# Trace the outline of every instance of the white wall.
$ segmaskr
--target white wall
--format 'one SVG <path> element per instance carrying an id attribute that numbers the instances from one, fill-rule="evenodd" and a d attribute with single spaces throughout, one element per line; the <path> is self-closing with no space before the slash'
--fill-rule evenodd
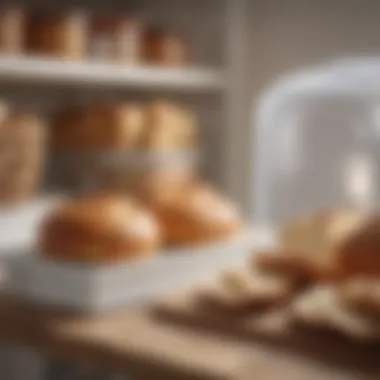
<path id="1" fill-rule="evenodd" d="M 274 0 L 255 0 L 250 2 L 250 31 L 251 39 L 250 44 L 251 74 L 253 78 L 252 90 L 257 91 L 271 79 L 284 71 L 335 57 L 355 55 L 380 54 L 380 2 L 376 0 L 290 0 L 283 1 Z"/>
<path id="2" fill-rule="evenodd" d="M 380 1 L 370 0 L 254 0 L 249 2 L 249 73 L 250 79 L 247 83 L 249 101 L 254 101 L 265 87 L 283 73 L 287 71 L 333 58 L 360 55 L 380 55 Z M 248 159 L 252 147 L 247 142 L 245 149 L 247 160 L 251 162 L 252 158 Z M 247 199 L 251 198 L 253 190 L 247 183 Z M 245 169 L 252 172 L 252 167 Z"/>

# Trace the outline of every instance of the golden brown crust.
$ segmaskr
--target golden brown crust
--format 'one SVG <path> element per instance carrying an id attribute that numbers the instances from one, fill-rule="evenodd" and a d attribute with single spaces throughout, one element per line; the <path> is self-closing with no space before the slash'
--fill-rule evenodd
<path id="1" fill-rule="evenodd" d="M 9 203 L 16 203 L 26 200 L 36 193 L 42 172 L 45 153 L 46 129 L 43 121 L 36 115 L 26 112 L 5 108 L 3 111 L 3 119 L 0 123 L 0 143 L 1 147 L 0 162 L 0 202 Z"/>
<path id="2" fill-rule="evenodd" d="M 364 316 L 346 308 L 340 297 L 337 287 L 333 285 L 318 285 L 305 292 L 293 301 L 291 307 L 291 314 L 293 322 L 302 326 L 328 332 L 334 332 L 355 340 L 359 340 L 365 342 L 379 339 L 379 325 L 368 319 Z"/>
<path id="3" fill-rule="evenodd" d="M 344 240 L 340 246 L 337 254 L 337 258 L 342 277 L 360 276 L 377 277 L 380 275 L 380 216 L 372 216 L 365 221 L 349 236 Z"/>
<path id="4" fill-rule="evenodd" d="M 24 144 L 24 148 L 27 149 L 31 146 L 37 145 L 38 147 L 45 142 L 46 134 L 46 129 L 44 121 L 41 118 L 34 114 L 26 112 L 17 111 L 15 112 L 10 112 L 3 123 L 0 136 L 9 139 L 9 142 L 21 144 Z"/>
<path id="5" fill-rule="evenodd" d="M 141 147 L 151 150 L 174 149 L 188 148 L 193 146 L 194 140 L 196 136 L 196 122 L 191 112 L 184 108 L 174 103 L 163 100 L 156 100 L 147 104 L 144 111 L 144 131 L 141 138 Z"/>
<path id="6" fill-rule="evenodd" d="M 128 148 L 135 148 L 141 136 L 143 125 L 143 113 L 141 107 L 132 103 L 122 103 L 118 104 L 103 104 L 81 109 L 77 108 L 68 109 L 57 115 L 54 129 L 53 130 L 53 144 L 56 148 L 65 149 L 73 149 L 77 148 L 91 150 L 123 149 Z"/>
<path id="7" fill-rule="evenodd" d="M 24 48 L 25 28 L 25 21 L 26 17 L 24 9 L 17 7 L 12 7 L 3 9 L 5 8 L 0 9 L 0 51 L 8 53 L 18 53 L 22 52 Z"/>
<path id="8" fill-rule="evenodd" d="M 312 257 L 305 255 L 295 254 L 287 252 L 277 251 L 279 252 L 263 252 L 255 253 L 252 259 L 252 265 L 260 271 L 266 273 L 282 276 L 291 280 L 300 285 L 327 281 L 331 281 L 335 279 L 335 267 L 323 265 Z"/>
<path id="9" fill-rule="evenodd" d="M 230 237 L 239 231 L 241 226 L 241 222 L 238 212 L 232 203 L 219 194 L 211 188 L 197 184 L 193 184 L 178 196 L 170 200 L 157 205 L 155 210 L 162 225 L 165 238 L 167 243 L 172 244 L 191 244 L 216 241 Z"/>
<path id="10" fill-rule="evenodd" d="M 291 282 L 286 279 L 278 277 L 265 275 L 248 271 L 237 270 L 239 271 L 233 271 L 223 272 L 217 279 L 216 283 L 200 289 L 197 294 L 197 299 L 203 306 L 229 313 L 242 313 L 263 310 L 276 306 L 280 306 L 289 300 L 293 292 L 293 286 Z"/>
<path id="11" fill-rule="evenodd" d="M 345 305 L 350 309 L 361 313 L 373 319 L 379 320 L 380 316 L 380 281 L 376 278 L 358 277 L 356 278 L 351 278 L 341 283 L 338 288 L 340 297 Z"/>
<path id="12" fill-rule="evenodd" d="M 350 209 L 338 209 L 334 210 L 322 211 L 304 218 L 293 221 L 279 230 L 279 248 L 285 252 L 291 252 L 294 257 L 310 266 L 316 267 L 322 276 L 327 278 L 337 279 L 341 277 L 338 253 L 340 249 L 361 224 L 365 218 L 365 213 L 360 210 Z"/>
<path id="13" fill-rule="evenodd" d="M 54 14 L 49 14 L 40 13 L 29 15 L 27 25 L 27 40 L 26 42 L 27 48 L 30 52 L 58 57 L 64 59 L 81 59 L 85 56 L 87 43 L 87 20 L 85 15 L 80 13 Z"/>
<path id="14" fill-rule="evenodd" d="M 174 103 L 161 100 L 156 100 L 144 106 L 133 103 L 104 103 L 82 108 L 78 107 L 69 108 L 57 114 L 54 123 L 52 141 L 54 147 L 61 149 L 78 149 L 96 150 L 119 149 L 129 149 L 157 151 L 175 149 L 185 149 L 193 147 L 196 136 L 196 122 L 192 112 Z"/>
<path id="15" fill-rule="evenodd" d="M 55 210 L 47 219 L 41 228 L 40 239 L 40 245 L 45 255 L 49 257 L 71 260 L 96 262 L 100 261 L 109 262 L 125 258 L 134 258 L 152 255 L 158 247 L 160 238 L 157 224 L 153 216 L 138 205 L 133 200 L 120 196 L 93 196 L 71 201 Z"/>
<path id="16" fill-rule="evenodd" d="M 188 61 L 188 51 L 186 43 L 180 38 L 174 35 L 168 34 L 166 31 L 156 27 L 152 27 L 147 29 L 144 34 L 143 43 L 143 57 L 145 61 L 156 64 L 182 66 Z"/>

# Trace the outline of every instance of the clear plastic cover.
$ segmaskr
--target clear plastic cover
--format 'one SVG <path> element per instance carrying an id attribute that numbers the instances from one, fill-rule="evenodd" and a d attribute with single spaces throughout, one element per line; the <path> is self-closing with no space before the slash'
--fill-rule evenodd
<path id="1" fill-rule="evenodd" d="M 255 168 L 253 188 L 254 193 L 253 212 L 255 221 L 264 224 L 273 224 L 317 209 L 335 206 L 356 205 L 367 207 L 375 207 L 380 201 L 380 179 L 377 173 L 380 161 L 380 110 L 379 106 L 380 92 L 380 59 L 362 59 L 341 61 L 287 77 L 266 92 L 255 112 Z"/>

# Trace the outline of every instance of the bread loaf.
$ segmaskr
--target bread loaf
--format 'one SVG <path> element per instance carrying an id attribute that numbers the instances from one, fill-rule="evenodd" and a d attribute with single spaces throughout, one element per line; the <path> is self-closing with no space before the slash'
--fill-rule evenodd
<path id="1" fill-rule="evenodd" d="M 292 286 L 291 282 L 285 279 L 241 270 L 239 271 L 232 271 L 224 272 L 219 276 L 214 284 L 199 290 L 198 297 L 204 306 L 213 307 L 228 312 L 236 313 L 237 312 L 246 312 L 266 309 L 275 306 L 279 306 L 288 300 L 292 293 Z"/>
<path id="2" fill-rule="evenodd" d="M 196 122 L 191 112 L 182 107 L 170 102 L 162 100 L 157 100 L 148 104 L 145 109 L 145 124 L 144 131 L 141 142 L 142 147 L 149 150 L 160 150 L 189 148 L 193 146 L 196 135 Z"/>
<path id="3" fill-rule="evenodd" d="M 350 278 L 342 282 L 339 286 L 339 293 L 342 300 L 346 306 L 352 310 L 362 313 L 380 322 L 380 279 L 363 277 L 357 277 L 355 278 Z"/>
<path id="4" fill-rule="evenodd" d="M 113 195 L 103 195 L 101 196 L 89 196 L 71 201 L 55 210 L 44 222 L 40 231 L 40 247 L 46 257 L 62 260 L 66 260 L 90 262 L 112 262 L 124 259 L 141 258 L 155 253 L 160 241 L 159 228 L 154 217 L 131 199 L 126 197 Z"/>
<path id="5" fill-rule="evenodd" d="M 327 281 L 333 277 L 333 274 L 329 272 L 327 267 L 319 266 L 317 261 L 311 259 L 306 255 L 294 254 L 291 252 L 275 251 L 273 252 L 263 252 L 255 253 L 252 260 L 252 266 L 261 272 L 290 279 L 298 286 L 302 287 L 308 284 L 326 280 Z"/>
<path id="6" fill-rule="evenodd" d="M 24 48 L 25 24 L 25 13 L 23 9 L 15 7 L 16 8 L 6 8 L 0 9 L 0 52 L 11 53 L 13 54 L 22 52 Z"/>
<path id="7" fill-rule="evenodd" d="M 179 37 L 169 33 L 160 28 L 153 27 L 146 30 L 144 38 L 143 55 L 146 62 L 154 64 L 173 66 L 180 66 L 185 64 L 188 60 L 188 49 L 185 42 Z"/>
<path id="8" fill-rule="evenodd" d="M 291 309 L 293 318 L 296 323 L 306 327 L 338 333 L 352 339 L 367 342 L 379 340 L 380 326 L 361 315 L 345 307 L 339 295 L 337 288 L 331 285 L 320 285 L 312 288 L 294 300 Z"/>
<path id="9" fill-rule="evenodd" d="M 307 262 L 309 266 L 315 267 L 319 273 L 329 275 L 336 276 L 339 264 L 337 261 L 337 251 L 342 243 L 361 223 L 365 217 L 365 214 L 358 210 L 337 210 L 323 211 L 305 218 L 298 219 L 280 228 L 278 236 L 279 248 L 296 258 L 299 257 L 303 263 Z"/>
<path id="10" fill-rule="evenodd" d="M 228 238 L 236 234 L 240 229 L 241 223 L 238 211 L 231 202 L 210 187 L 198 184 L 192 184 L 179 195 L 167 201 L 160 204 L 156 205 L 155 210 L 159 220 L 163 227 L 163 232 L 167 243 L 172 244 L 192 244 L 206 242 L 211 242 Z"/>
<path id="11" fill-rule="evenodd" d="M 142 40 L 142 26 L 139 21 L 122 17 L 100 17 L 93 20 L 91 24 L 90 49 L 89 47 L 90 58 L 117 61 L 128 63 L 137 63 L 141 60 Z"/>
<path id="12" fill-rule="evenodd" d="M 120 149 L 135 148 L 141 136 L 143 125 L 143 115 L 142 110 L 139 106 L 132 103 L 120 103 L 118 104 L 104 104 L 86 108 L 87 109 L 74 108 L 64 111 L 57 116 L 55 126 L 53 130 L 53 146 L 59 149 L 107 150 L 110 149 Z"/>
<path id="13" fill-rule="evenodd" d="M 355 229 L 353 233 L 344 240 L 340 246 L 337 254 L 339 266 L 341 272 L 341 276 L 346 277 L 367 277 L 378 278 L 380 274 L 380 217 L 376 214 L 368 217 Z"/>
<path id="14" fill-rule="evenodd" d="M 8 110 L 4 115 L 3 121 L 0 126 L 0 202 L 3 203 L 23 201 L 36 194 L 43 171 L 46 146 L 46 132 L 45 123 L 40 118 L 33 114 L 19 111 Z"/>
<path id="15" fill-rule="evenodd" d="M 41 13 L 32 15 L 28 20 L 27 35 L 28 37 L 27 42 L 28 50 L 33 53 L 53 56 L 63 59 L 81 59 L 86 56 L 88 32 L 87 27 L 87 20 L 85 15 L 79 12 L 73 12 L 68 14 L 45 14 Z"/>

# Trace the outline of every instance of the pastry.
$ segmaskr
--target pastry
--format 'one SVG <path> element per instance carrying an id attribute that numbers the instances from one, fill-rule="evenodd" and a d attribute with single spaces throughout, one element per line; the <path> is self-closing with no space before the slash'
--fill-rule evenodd
<path id="1" fill-rule="evenodd" d="M 88 31 L 86 15 L 79 12 L 73 12 L 66 14 L 35 14 L 30 17 L 28 21 L 27 34 L 27 46 L 29 51 L 34 54 L 39 54 L 48 55 L 63 59 L 81 59 L 85 57 L 87 46 Z"/>
<path id="2" fill-rule="evenodd" d="M 195 176 L 194 169 L 190 166 L 173 166 L 165 165 L 165 166 L 148 170 L 138 170 L 127 177 L 131 180 L 127 188 L 133 190 L 136 195 L 152 208 L 159 207 L 178 197 L 190 187 L 194 184 Z"/>
<path id="3" fill-rule="evenodd" d="M 8 116 L 3 124 L 2 133 L 0 137 L 6 138 L 8 142 L 12 143 L 25 144 L 24 148 L 32 147 L 32 146 L 44 143 L 46 138 L 46 129 L 45 122 L 35 114 L 28 112 L 16 111 L 8 112 Z"/>
<path id="4" fill-rule="evenodd" d="M 380 283 L 379 279 L 362 277 L 350 278 L 339 285 L 339 293 L 342 300 L 349 309 L 358 311 L 378 320 L 380 323 Z"/>
<path id="5" fill-rule="evenodd" d="M 187 63 L 188 59 L 188 49 L 185 42 L 179 37 L 168 33 L 160 28 L 154 27 L 146 30 L 144 34 L 143 54 L 144 58 L 147 63 L 172 66 L 181 66 Z"/>
<path id="6" fill-rule="evenodd" d="M 19 8 L 4 8 L 0 10 L 0 52 L 11 53 L 13 54 L 22 52 L 24 48 L 25 22 L 25 13 L 23 9 Z"/>
<path id="7" fill-rule="evenodd" d="M 8 104 L 7 103 L 0 100 L 0 134 L 3 127 L 3 124 L 8 116 L 10 111 L 10 108 Z"/>
<path id="8" fill-rule="evenodd" d="M 154 217 L 131 199 L 120 195 L 101 195 L 97 196 L 88 196 L 70 201 L 56 209 L 44 222 L 40 231 L 40 247 L 45 256 L 53 259 L 90 262 L 112 262 L 124 259 L 142 258 L 153 255 L 156 251 L 160 242 L 159 228 Z"/>
<path id="9" fill-rule="evenodd" d="M 118 61 L 126 63 L 137 63 L 141 60 L 142 40 L 142 26 L 140 22 L 136 20 L 120 17 L 101 17 L 99 18 L 95 18 L 91 24 L 90 46 L 89 50 L 91 58 L 97 59 Z"/>
<path id="10" fill-rule="evenodd" d="M 300 257 L 300 260 L 304 263 L 318 269 L 322 276 L 333 277 L 338 276 L 338 272 L 337 251 L 342 243 L 363 220 L 364 215 L 360 210 L 337 210 L 323 211 L 304 218 L 297 219 L 280 228 L 278 235 L 279 248 L 281 251 L 288 252 L 295 257 Z"/>
<path id="11" fill-rule="evenodd" d="M 141 147 L 150 150 L 161 150 L 191 148 L 194 144 L 196 136 L 196 122 L 194 117 L 191 112 L 182 107 L 170 102 L 162 100 L 156 100 L 151 102 L 145 107 L 144 130 L 141 140 Z"/>
<path id="12" fill-rule="evenodd" d="M 259 252 L 254 254 L 252 260 L 252 266 L 261 272 L 275 275 L 279 275 L 291 279 L 300 286 L 306 285 L 318 282 L 331 281 L 335 276 L 335 272 L 334 268 L 328 266 L 320 265 L 318 261 L 307 255 L 303 255 L 280 251 L 275 251 L 271 252 Z"/>
<path id="13" fill-rule="evenodd" d="M 271 307 L 281 305 L 289 299 L 292 293 L 292 286 L 290 281 L 282 278 L 259 274 L 241 270 L 239 271 L 230 271 L 222 273 L 215 283 L 204 288 L 198 293 L 199 301 L 206 306 L 217 308 L 232 312 L 244 312 L 267 309 Z"/>
<path id="14" fill-rule="evenodd" d="M 362 315 L 346 308 L 339 295 L 338 289 L 333 285 L 318 285 L 310 289 L 295 299 L 291 306 L 291 314 L 294 322 L 303 326 L 322 330 L 336 332 L 356 340 L 367 341 L 377 340 L 380 336 L 380 326 Z"/>
<path id="15" fill-rule="evenodd" d="M 165 240 L 168 244 L 180 245 L 185 244 L 194 244 L 206 242 L 212 242 L 228 238 L 236 234 L 240 230 L 241 222 L 238 211 L 231 202 L 210 187 L 195 183 L 183 190 L 181 194 L 157 205 L 154 209 L 159 220 L 162 226 Z"/>
<path id="16" fill-rule="evenodd" d="M 107 150 L 110 149 L 120 149 L 135 148 L 141 136 L 143 125 L 143 115 L 140 107 L 132 103 L 120 103 L 116 104 L 106 104 L 89 107 L 84 109 L 78 108 L 69 109 L 64 111 L 57 116 L 52 138 L 54 147 L 61 149 Z"/>
<path id="17" fill-rule="evenodd" d="M 341 244 L 338 250 L 337 259 L 342 277 L 367 277 L 378 278 L 380 274 L 380 218 L 377 214 L 376 215 L 370 216 L 359 225 L 357 227 L 354 232 L 345 239 Z"/>
<path id="18" fill-rule="evenodd" d="M 3 121 L 0 125 L 0 143 L 1 147 L 0 162 L 0 202 L 5 203 L 22 201 L 28 199 L 36 193 L 42 175 L 46 146 L 46 133 L 45 122 L 35 115 L 30 113 L 11 110 L 6 110 Z"/>

